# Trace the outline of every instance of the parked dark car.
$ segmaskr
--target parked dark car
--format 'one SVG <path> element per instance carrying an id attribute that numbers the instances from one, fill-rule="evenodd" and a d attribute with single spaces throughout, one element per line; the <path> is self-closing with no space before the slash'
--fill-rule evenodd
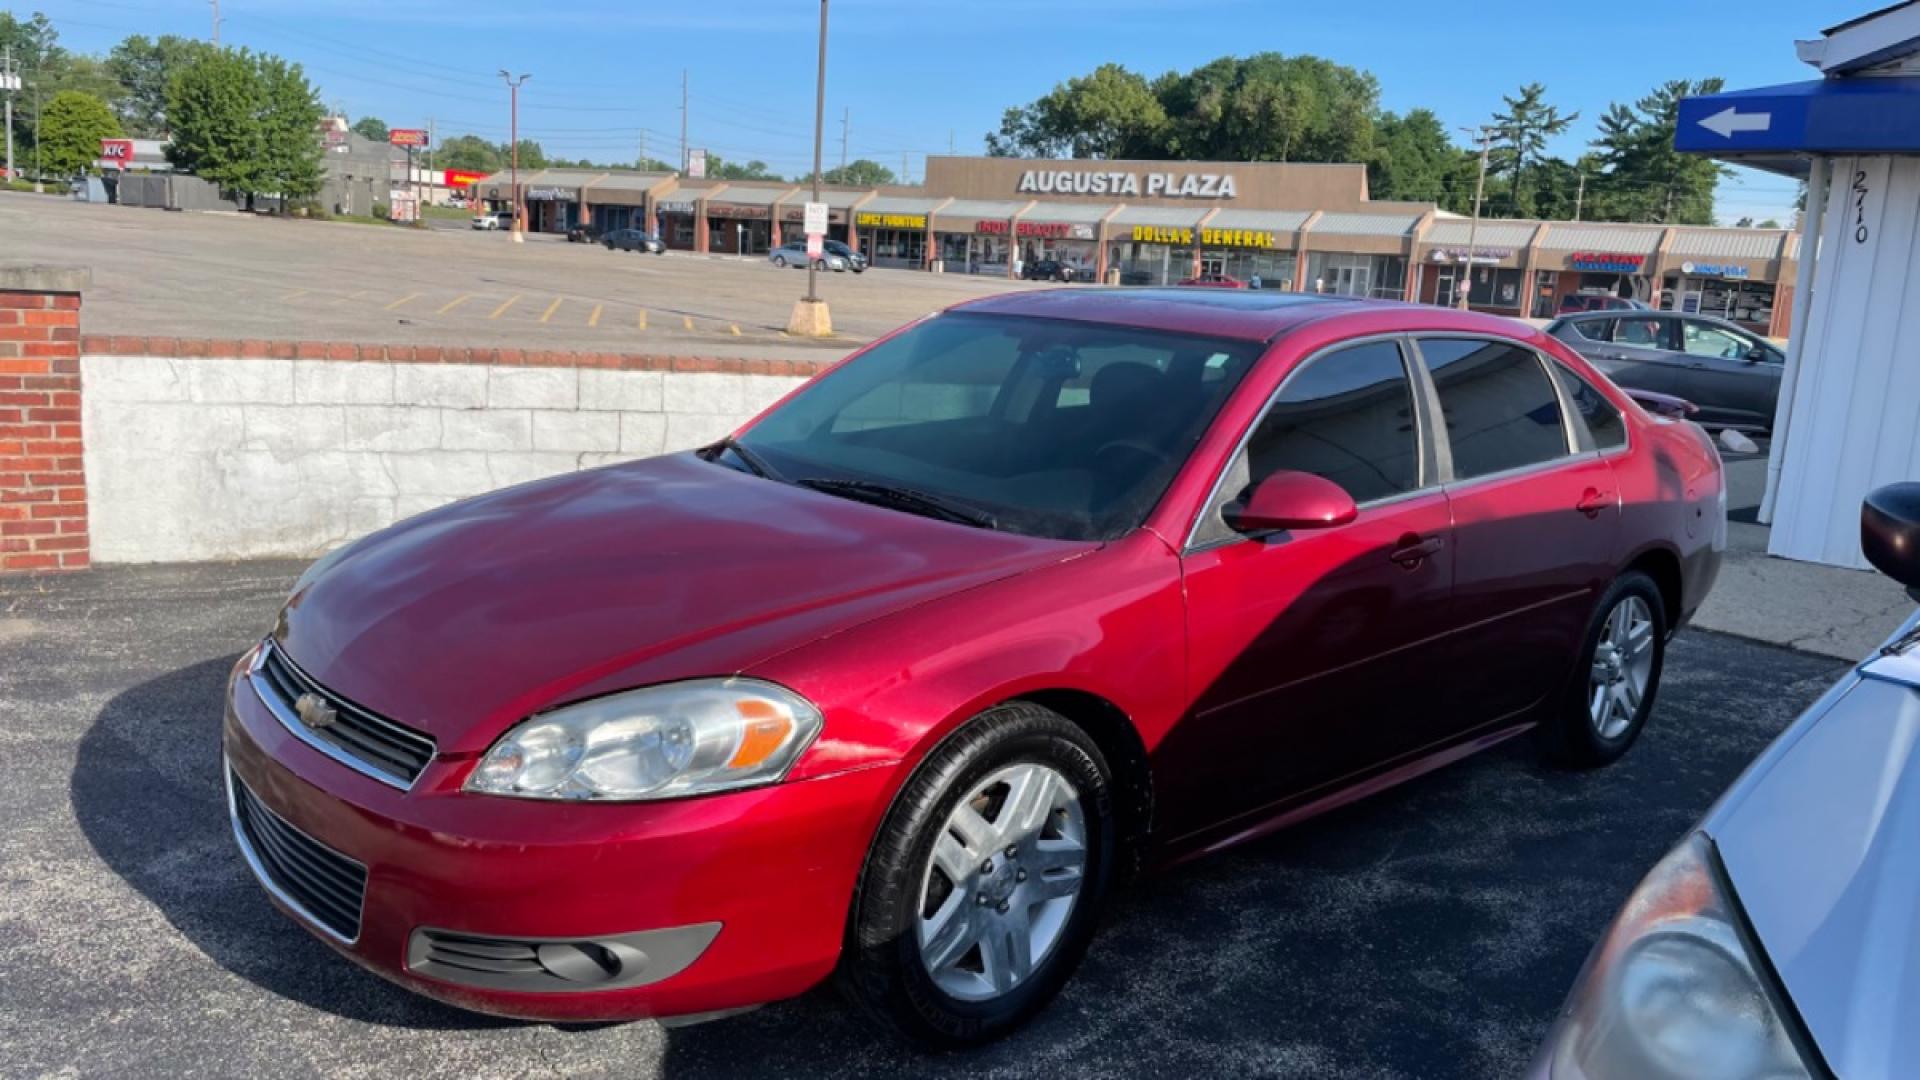
<path id="1" fill-rule="evenodd" d="M 586 223 L 578 223 L 569 228 L 566 233 L 566 238 L 569 243 L 593 243 L 599 239 L 599 233 L 593 225 Z"/>
<path id="2" fill-rule="evenodd" d="M 1074 267 L 1055 259 L 1043 259 L 1025 262 L 1021 269 L 1021 277 L 1026 280 L 1054 281 L 1066 283 L 1077 281 L 1094 281 L 1093 271 Z"/>
<path id="3" fill-rule="evenodd" d="M 1785 356 L 1779 347 L 1730 322 L 1713 317 L 1637 311 L 1588 313 L 1564 317 L 1548 325 L 1547 332 L 1575 349 L 1622 387 L 1655 391 L 1692 402 L 1700 410 L 1694 419 L 1703 426 L 1754 432 L 1769 432 L 1774 420 Z"/>
<path id="4" fill-rule="evenodd" d="M 1667 640 L 1708 595 L 1726 542 L 1722 463 L 1697 426 L 1653 419 L 1556 340 L 1513 320 L 1418 306 L 1264 292 L 1035 290 L 979 299 L 880 339 L 706 449 L 567 474 L 454 503 L 345 545 L 303 573 L 269 632 L 235 665 L 224 714 L 227 796 L 239 849 L 277 903 L 318 938 L 396 983 L 470 1009 L 572 1022 L 724 1012 L 797 995 L 834 975 L 868 1012 L 927 1042 L 967 1046 L 1007 1033 L 1042 1008 L 1077 968 L 1115 887 L 1138 865 L 1162 866 L 1247 841 L 1536 728 L 1556 761 L 1593 768 L 1625 755 L 1652 714 Z M 1539 777 L 1514 805 L 1580 787 Z"/>
<path id="5" fill-rule="evenodd" d="M 856 273 L 863 273 L 870 264 L 866 255 L 837 240 L 825 239 L 822 246 L 827 254 L 840 256 L 847 263 L 847 268 Z M 804 251 L 804 242 L 801 247 Z"/>
<path id="6" fill-rule="evenodd" d="M 1920 1030 L 1910 1020 L 1920 999 L 1920 938 L 1913 912 L 1920 876 L 1912 834 L 1920 759 L 1913 733 L 1920 718 L 1920 614 L 1912 616 L 1775 740 L 1635 890 L 1588 960 L 1528 1074 L 1529 1080 L 1691 1080 L 1704 1077 L 1912 1077 L 1920 1067 Z M 1861 515 L 1862 550 L 1870 562 L 1920 601 L 1920 483 L 1881 487 L 1866 498 Z"/>
<path id="7" fill-rule="evenodd" d="M 601 242 L 611 250 L 634 251 L 658 254 L 664 254 L 665 248 L 664 242 L 656 235 L 637 229 L 625 228 L 609 231 L 601 237 Z"/>
<path id="8" fill-rule="evenodd" d="M 1650 305 L 1638 300 L 1607 294 L 1574 293 L 1562 297 L 1558 310 L 1561 315 L 1589 312 L 1651 310 Z"/>

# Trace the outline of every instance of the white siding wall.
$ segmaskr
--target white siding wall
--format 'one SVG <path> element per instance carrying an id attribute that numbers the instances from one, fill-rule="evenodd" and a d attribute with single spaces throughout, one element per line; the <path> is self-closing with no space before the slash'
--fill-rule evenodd
<path id="1" fill-rule="evenodd" d="M 321 554 L 335 545 L 458 498 L 557 474 L 690 448 L 728 433 L 799 383 L 799 378 L 736 374 L 268 359 L 224 359 L 88 356 L 82 359 L 85 455 L 94 562 L 157 562 Z"/>
<path id="2" fill-rule="evenodd" d="M 1866 567 L 1859 548 L 1859 503 L 1872 488 L 1891 481 L 1920 479 L 1920 157 L 1836 159 L 1814 278 L 1814 289 L 1786 444 L 1774 449 L 1785 456 L 1769 551 L 1775 555 L 1842 566 Z"/>

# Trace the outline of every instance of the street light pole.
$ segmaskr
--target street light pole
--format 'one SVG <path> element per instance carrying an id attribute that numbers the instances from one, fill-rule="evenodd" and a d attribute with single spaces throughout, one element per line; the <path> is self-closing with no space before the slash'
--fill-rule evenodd
<path id="1" fill-rule="evenodd" d="M 523 72 L 516 80 L 507 69 L 501 69 L 499 73 L 510 89 L 511 97 L 510 142 L 510 170 L 512 221 L 511 239 L 516 243 L 524 243 L 524 238 L 521 211 L 520 191 L 518 182 L 517 94 L 520 87 L 531 75 Z"/>
<path id="2" fill-rule="evenodd" d="M 1466 289 L 1460 290 L 1456 282 L 1457 306 L 1462 310 L 1469 310 L 1472 281 L 1472 270 L 1476 257 L 1477 231 L 1481 215 L 1485 181 L 1492 135 L 1490 128 L 1482 127 L 1478 129 L 1461 129 L 1478 137 L 1481 150 L 1474 202 L 1474 210 L 1469 233 L 1469 241 L 1466 253 Z"/>
<path id="3" fill-rule="evenodd" d="M 817 296 L 817 259 L 809 258 L 807 295 L 796 304 L 789 322 L 789 333 L 796 336 L 824 337 L 832 334 L 828 306 Z M 812 202 L 821 202 L 822 151 L 829 0 L 821 0 L 817 74 L 812 186 Z"/>

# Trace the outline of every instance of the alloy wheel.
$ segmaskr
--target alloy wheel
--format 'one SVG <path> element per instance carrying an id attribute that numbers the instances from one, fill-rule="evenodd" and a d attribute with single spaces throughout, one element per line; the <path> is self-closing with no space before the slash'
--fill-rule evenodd
<path id="1" fill-rule="evenodd" d="M 1000 769 L 979 783 L 960 801 L 939 831 L 923 875 L 915 930 L 921 958 L 934 983 L 953 998 L 969 1001 L 989 1001 L 1026 984 L 1060 941 L 1084 882 L 1088 851 L 1085 814 L 1077 791 L 1062 773 L 1039 763 L 1019 763 Z"/>
<path id="2" fill-rule="evenodd" d="M 1650 608 L 1641 596 L 1631 595 L 1624 597 L 1607 616 L 1595 649 L 1589 684 L 1589 716 L 1596 732 L 1602 739 L 1617 739 L 1630 728 L 1645 698 L 1651 680 L 1654 658 L 1654 622 Z"/>

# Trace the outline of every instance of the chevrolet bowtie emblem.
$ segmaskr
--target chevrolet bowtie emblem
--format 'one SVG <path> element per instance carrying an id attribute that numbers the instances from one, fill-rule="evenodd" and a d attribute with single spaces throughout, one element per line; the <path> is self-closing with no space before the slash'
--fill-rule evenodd
<path id="1" fill-rule="evenodd" d="M 300 694 L 294 704 L 295 710 L 304 724 L 313 729 L 323 729 L 338 721 L 338 712 L 319 695 L 311 692 Z"/>

